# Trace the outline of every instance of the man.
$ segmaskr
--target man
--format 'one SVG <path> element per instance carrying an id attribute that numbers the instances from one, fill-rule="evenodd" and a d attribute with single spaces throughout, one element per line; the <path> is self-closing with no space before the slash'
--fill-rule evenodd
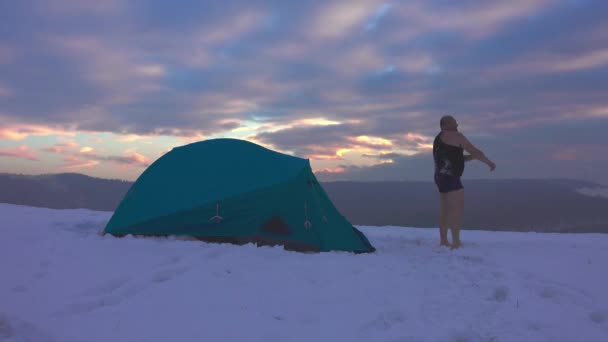
<path id="1" fill-rule="evenodd" d="M 440 119 L 441 132 L 436 136 L 433 146 L 433 154 L 435 165 L 434 180 L 440 194 L 440 245 L 449 246 L 453 249 L 461 248 L 460 231 L 464 207 L 464 189 L 460 179 L 464 170 L 465 161 L 478 160 L 486 164 L 492 172 L 497 165 L 486 157 L 484 153 L 473 145 L 463 134 L 458 131 L 458 123 L 452 116 L 446 115 Z M 452 238 L 452 245 L 448 240 L 448 228 L 451 228 Z M 469 155 L 464 155 L 463 150 L 467 151 Z"/>

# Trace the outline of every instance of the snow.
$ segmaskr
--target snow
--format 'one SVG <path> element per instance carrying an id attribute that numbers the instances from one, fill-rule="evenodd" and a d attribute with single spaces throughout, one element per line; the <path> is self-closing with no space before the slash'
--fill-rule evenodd
<path id="1" fill-rule="evenodd" d="M 608 258 L 608 234 L 555 234 L 463 231 L 464 249 L 454 251 L 437 246 L 438 230 L 394 227 L 360 227 L 377 249 L 376 253 L 358 255 L 340 252 L 305 254 L 285 251 L 279 247 L 236 246 L 170 238 L 119 238 L 98 235 L 112 213 L 84 210 L 56 210 L 0 204 L 0 342 L 103 341 L 392 341 L 608 341 L 608 274 L 605 263 Z"/>
<path id="2" fill-rule="evenodd" d="M 584 195 L 598 197 L 608 198 L 608 187 L 596 187 L 592 188 L 590 187 L 586 187 L 588 188 L 583 188 L 577 189 L 577 193 L 578 192 Z"/>

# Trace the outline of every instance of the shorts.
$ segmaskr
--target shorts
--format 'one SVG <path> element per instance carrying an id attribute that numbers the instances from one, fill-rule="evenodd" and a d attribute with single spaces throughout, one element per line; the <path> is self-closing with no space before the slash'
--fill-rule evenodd
<path id="1" fill-rule="evenodd" d="M 440 193 L 447 193 L 453 191 L 459 190 L 464 188 L 461 181 L 460 177 L 452 175 L 439 173 L 435 173 L 434 179 L 437 187 Z"/>

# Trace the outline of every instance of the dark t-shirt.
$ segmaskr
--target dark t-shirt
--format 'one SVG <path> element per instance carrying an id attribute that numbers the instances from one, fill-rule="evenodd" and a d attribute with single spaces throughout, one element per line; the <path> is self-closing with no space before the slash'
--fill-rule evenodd
<path id="1" fill-rule="evenodd" d="M 435 138 L 433 146 L 433 154 L 435 165 L 435 173 L 450 175 L 459 177 L 462 176 L 464 169 L 464 159 L 463 148 L 446 144 L 441 139 L 441 131 Z"/>

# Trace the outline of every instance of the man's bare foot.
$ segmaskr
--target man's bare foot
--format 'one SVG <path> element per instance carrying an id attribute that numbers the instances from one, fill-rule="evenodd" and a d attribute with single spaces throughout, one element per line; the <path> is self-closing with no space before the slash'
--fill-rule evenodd
<path id="1" fill-rule="evenodd" d="M 441 241 L 440 244 L 440 246 L 445 246 L 449 247 L 453 246 L 448 242 L 450 241 L 444 240 L 446 241 Z"/>
<path id="2" fill-rule="evenodd" d="M 462 247 L 462 243 L 459 241 L 455 241 L 453 244 L 452 242 L 451 249 L 458 249 Z"/>

